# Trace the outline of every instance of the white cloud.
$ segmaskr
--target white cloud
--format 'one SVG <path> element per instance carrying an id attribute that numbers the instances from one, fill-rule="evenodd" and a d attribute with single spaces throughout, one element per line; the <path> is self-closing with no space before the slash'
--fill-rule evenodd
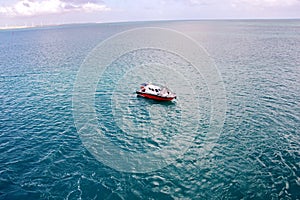
<path id="1" fill-rule="evenodd" d="M 75 11 L 86 12 L 105 11 L 109 11 L 111 9 L 106 6 L 107 5 L 97 3 L 95 2 L 92 3 L 88 2 L 87 3 L 83 2 L 70 2 L 59 0 L 21 0 L 11 6 L 4 6 L 0 7 L 0 14 L 8 16 L 33 16 L 47 14 L 53 14 L 67 12 Z"/>
<path id="2" fill-rule="evenodd" d="M 298 0 L 234 0 L 233 4 L 236 5 L 247 5 L 257 7 L 280 7 L 293 6 L 300 5 L 300 1 Z"/>
<path id="3" fill-rule="evenodd" d="M 106 11 L 111 10 L 104 5 L 101 5 L 93 3 L 89 3 L 89 2 L 87 3 L 82 5 L 82 9 L 89 12 L 96 11 Z"/>

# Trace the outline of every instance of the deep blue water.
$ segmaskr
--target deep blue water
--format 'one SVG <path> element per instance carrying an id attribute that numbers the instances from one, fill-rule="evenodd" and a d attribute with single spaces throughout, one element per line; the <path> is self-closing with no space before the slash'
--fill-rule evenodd
<path id="1" fill-rule="evenodd" d="M 242 20 L 240 21 L 181 21 L 70 25 L 55 27 L 0 31 L 0 199 L 300 199 L 300 20 Z M 205 81 L 206 76 L 198 76 L 194 71 L 189 71 L 191 63 L 175 54 L 162 50 L 146 49 L 129 52 L 113 62 L 106 70 L 95 91 L 95 106 L 100 128 L 106 137 L 125 151 L 143 152 L 160 150 L 185 129 L 195 131 L 196 135 L 191 142 L 190 148 L 168 165 L 160 169 L 144 173 L 130 173 L 120 171 L 98 160 L 86 146 L 76 128 L 73 112 L 73 89 L 80 67 L 97 45 L 115 34 L 138 27 L 160 27 L 176 30 L 190 37 L 203 47 L 219 71 L 225 93 L 225 120 L 220 133 L 211 151 L 204 155 L 201 152 L 206 131 L 211 125 L 209 121 L 210 117 L 213 91 L 209 91 Z M 163 104 L 138 98 L 133 94 L 144 77 L 148 81 L 166 81 L 180 95 L 176 103 Z M 172 72 L 172 76 L 165 75 L 179 65 L 186 68 L 191 80 L 184 78 L 185 74 Z M 193 80 L 200 85 L 191 97 L 184 89 L 189 88 Z M 197 128 L 189 127 L 192 116 L 200 116 Z M 101 159 L 108 160 L 120 156 L 113 154 Z M 152 72 L 145 76 L 140 76 L 149 68 L 150 64 Z M 184 117 L 192 111 L 191 118 Z M 201 105 L 194 106 L 195 102 L 201 102 Z M 116 45 L 112 50 L 123 47 Z M 187 112 L 189 107 L 185 102 L 189 103 L 191 110 Z"/>

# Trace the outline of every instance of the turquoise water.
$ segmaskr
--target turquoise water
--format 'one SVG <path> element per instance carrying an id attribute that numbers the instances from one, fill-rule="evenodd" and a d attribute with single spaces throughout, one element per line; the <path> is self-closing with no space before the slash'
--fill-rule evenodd
<path id="1" fill-rule="evenodd" d="M 72 25 L 56 27 L 0 31 L 0 199 L 182 199 L 300 199 L 300 193 L 300 34 L 300 20 L 249 20 L 247 21 L 186 21 Z M 131 173 L 119 171 L 98 160 L 86 146 L 74 124 L 73 105 L 73 89 L 81 64 L 99 43 L 118 33 L 138 27 L 160 27 L 176 30 L 195 40 L 203 47 L 218 69 L 224 85 L 226 108 L 225 119 L 222 130 L 213 147 L 206 155 L 202 154 L 203 142 L 210 123 L 212 96 L 204 76 L 195 76 L 196 72 L 187 70 L 191 80 L 186 79 L 183 73 L 174 73 L 174 67 L 181 66 L 188 68 L 191 64 L 183 58 L 167 51 L 152 49 L 145 49 L 129 52 L 113 62 L 106 70 L 95 91 L 95 107 L 99 125 L 104 135 L 123 150 L 142 153 L 159 151 L 184 129 L 196 131 L 196 136 L 191 140 L 189 149 L 166 166 L 160 169 L 143 173 Z M 180 95 L 176 103 L 164 104 L 137 98 L 134 93 L 141 80 L 166 83 Z M 200 118 L 196 128 L 189 122 L 195 119 L 184 117 L 189 105 L 184 102 L 189 102 L 192 108 L 190 116 L 196 116 Z M 190 88 L 194 79 L 199 86 L 192 97 L 184 88 Z M 146 76 L 140 76 L 151 66 L 151 72 Z M 103 159 L 113 159 L 119 155 L 112 155 Z M 172 76 L 165 75 L 173 70 Z"/>

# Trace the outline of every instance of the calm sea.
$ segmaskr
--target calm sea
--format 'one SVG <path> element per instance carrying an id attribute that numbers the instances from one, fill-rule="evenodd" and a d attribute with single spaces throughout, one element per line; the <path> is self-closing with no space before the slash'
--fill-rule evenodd
<path id="1" fill-rule="evenodd" d="M 175 21 L 72 25 L 0 31 L 0 199 L 300 199 L 300 20 L 235 20 L 231 21 Z M 139 28 L 145 27 L 163 28 L 162 34 L 171 30 L 201 46 L 203 55 L 195 54 L 195 58 L 207 57 L 212 67 L 203 72 L 196 69 L 187 57 L 183 56 L 192 47 L 183 40 L 172 40 L 185 50 L 181 54 L 162 48 L 139 48 L 121 55 L 100 73 L 94 72 L 99 79 L 94 89 L 94 107 L 98 132 L 83 134 L 76 121 L 84 119 L 92 112 L 76 112 L 74 98 L 80 70 L 92 63 L 102 63 L 114 52 L 123 48 L 122 43 L 132 43 L 123 38 L 122 42 L 95 49 L 102 41 L 112 41 L 111 37 L 119 37 L 123 31 Z M 141 83 L 149 81 L 166 84 L 179 95 L 176 102 L 161 103 L 136 97 L 134 93 Z M 156 166 L 146 153 L 157 152 L 157 158 L 171 158 L 167 161 L 157 160 Z M 106 48 L 112 53 L 98 57 L 94 54 Z M 126 161 L 128 152 L 138 156 Z M 155 40 L 161 38 L 158 34 L 149 36 Z M 119 150 L 113 150 L 104 140 Z M 90 87 L 87 76 L 86 89 Z M 166 41 L 171 48 L 172 43 Z M 95 133 L 102 137 L 95 137 Z"/>

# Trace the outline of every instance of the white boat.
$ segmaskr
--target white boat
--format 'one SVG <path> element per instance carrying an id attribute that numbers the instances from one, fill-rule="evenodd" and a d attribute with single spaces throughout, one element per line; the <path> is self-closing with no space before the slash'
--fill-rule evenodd
<path id="1" fill-rule="evenodd" d="M 136 90 L 137 95 L 142 97 L 151 99 L 161 101 L 170 101 L 174 99 L 176 99 L 176 94 L 172 92 L 166 87 L 162 87 L 149 83 L 144 83 L 142 84 L 141 84 L 140 88 L 137 92 Z"/>

